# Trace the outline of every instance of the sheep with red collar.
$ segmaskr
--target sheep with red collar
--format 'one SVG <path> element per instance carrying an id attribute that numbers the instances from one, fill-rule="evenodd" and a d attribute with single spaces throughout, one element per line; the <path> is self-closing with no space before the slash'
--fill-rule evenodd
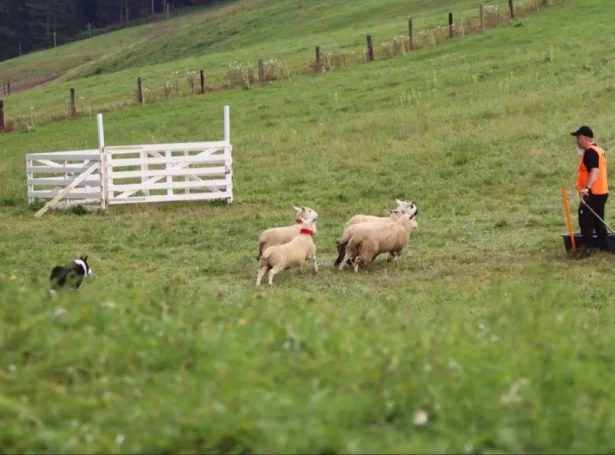
<path id="1" fill-rule="evenodd" d="M 361 223 L 372 222 L 389 222 L 391 218 L 387 217 L 382 217 L 370 215 L 358 214 L 350 218 L 346 223 L 344 227 L 344 230 L 353 225 Z M 415 204 L 413 200 L 403 200 L 395 199 L 397 206 L 395 210 L 402 210 L 407 213 L 411 214 L 411 215 L 418 212 L 418 209 Z M 392 211 L 388 208 L 387 211 Z"/>
<path id="2" fill-rule="evenodd" d="M 308 207 L 293 207 L 296 211 L 296 221 L 294 225 L 279 227 L 275 227 L 267 229 L 260 234 L 258 241 L 258 252 L 257 261 L 261 258 L 266 249 L 272 246 L 281 245 L 289 242 L 300 234 L 301 226 L 301 220 L 304 219 L 316 221 L 319 215 L 316 211 Z"/>
<path id="3" fill-rule="evenodd" d="M 397 260 L 408 243 L 410 233 L 418 224 L 412 215 L 397 210 L 395 213 L 397 215 L 393 221 L 388 223 L 366 223 L 357 225 L 353 230 L 345 248 L 345 254 L 339 266 L 339 270 L 342 270 L 348 260 L 353 260 L 354 264 L 354 273 L 358 272 L 358 268 L 360 264 L 366 265 L 372 262 L 379 254 L 390 253 L 389 262 L 394 262 Z"/>
<path id="4" fill-rule="evenodd" d="M 287 243 L 280 245 L 272 246 L 266 249 L 259 260 L 256 285 L 260 286 L 261 281 L 265 273 L 269 272 L 268 279 L 269 285 L 272 285 L 274 275 L 285 269 L 302 266 L 307 260 L 313 261 L 315 274 L 318 270 L 316 256 L 316 247 L 313 240 L 313 235 L 317 232 L 315 220 L 301 218 L 301 221 L 299 234 Z"/>

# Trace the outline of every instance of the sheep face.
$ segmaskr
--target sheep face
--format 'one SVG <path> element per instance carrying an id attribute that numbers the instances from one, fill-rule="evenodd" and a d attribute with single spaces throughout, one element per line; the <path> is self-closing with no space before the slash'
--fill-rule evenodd
<path id="1" fill-rule="evenodd" d="M 391 218 L 393 221 L 397 221 L 401 219 L 401 218 L 405 218 L 409 220 L 411 229 L 418 228 L 418 222 L 416 219 L 416 214 L 419 212 L 415 205 L 414 208 L 410 210 L 404 209 L 397 209 L 393 210 L 387 209 L 387 212 L 391 213 Z"/>
<path id="2" fill-rule="evenodd" d="M 314 221 L 318 218 L 319 214 L 311 208 L 302 206 L 300 207 L 293 206 L 297 213 L 296 214 L 297 219 L 305 219 L 314 220 Z"/>
<path id="3" fill-rule="evenodd" d="M 418 208 L 414 202 L 415 201 L 409 200 L 402 200 L 396 199 L 397 206 L 396 210 L 400 210 L 410 215 L 417 215 L 418 213 Z"/>

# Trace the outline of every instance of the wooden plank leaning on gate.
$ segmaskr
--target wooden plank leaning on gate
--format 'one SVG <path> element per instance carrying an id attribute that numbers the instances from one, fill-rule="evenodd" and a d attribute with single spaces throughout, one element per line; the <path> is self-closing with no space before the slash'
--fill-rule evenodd
<path id="1" fill-rule="evenodd" d="M 48 211 L 52 205 L 56 203 L 64 197 L 71 191 L 76 187 L 90 175 L 99 168 L 100 164 L 97 162 L 92 165 L 83 173 L 78 176 L 72 183 L 62 190 L 52 199 L 46 203 L 44 207 L 39 210 L 34 216 L 36 217 L 40 217 Z"/>

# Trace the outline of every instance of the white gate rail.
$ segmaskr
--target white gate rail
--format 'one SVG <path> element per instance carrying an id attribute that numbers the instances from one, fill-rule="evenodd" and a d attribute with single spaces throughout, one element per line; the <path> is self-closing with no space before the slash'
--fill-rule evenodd
<path id="1" fill-rule="evenodd" d="M 26 165 L 28 196 L 28 201 L 33 202 L 37 200 L 53 200 L 67 187 L 71 185 L 85 172 L 90 171 L 86 177 L 73 186 L 70 192 L 63 196 L 63 205 L 68 206 L 78 204 L 85 204 L 100 203 L 103 195 L 102 181 L 100 174 L 100 166 L 101 156 L 98 150 L 76 151 L 48 153 L 34 153 L 26 155 Z"/>
<path id="2" fill-rule="evenodd" d="M 34 153 L 26 155 L 26 166 L 29 203 L 38 200 L 48 200 L 45 210 L 64 198 L 64 206 L 77 204 L 88 205 L 95 204 L 106 210 L 108 205 L 172 201 L 225 200 L 228 204 L 233 202 L 233 169 L 232 146 L 230 142 L 230 107 L 224 106 L 224 141 L 118 146 L 105 146 L 102 114 L 97 115 L 99 150 L 44 153 Z"/>
<path id="3" fill-rule="evenodd" d="M 106 149 L 108 156 L 107 166 L 109 178 L 108 196 L 109 204 L 117 204 L 143 202 L 226 199 L 232 203 L 232 159 L 230 143 L 222 142 L 171 144 L 151 146 L 111 147 Z"/>

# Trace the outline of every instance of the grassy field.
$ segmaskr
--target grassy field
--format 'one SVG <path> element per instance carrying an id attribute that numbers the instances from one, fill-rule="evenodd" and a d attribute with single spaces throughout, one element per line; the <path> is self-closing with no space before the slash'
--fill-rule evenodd
<path id="1" fill-rule="evenodd" d="M 615 67 L 608 0 L 569 2 L 508 26 L 394 59 L 342 69 L 317 77 L 298 77 L 246 91 L 232 90 L 105 114 L 106 143 L 120 144 L 218 139 L 222 134 L 222 105 L 230 104 L 237 190 L 233 205 L 202 203 L 113 207 L 107 214 L 50 213 L 36 220 L 26 201 L 24 153 L 96 147 L 95 119 L 60 122 L 0 137 L 0 453 L 83 453 L 281 453 L 611 453 L 615 445 L 614 381 L 610 362 L 615 358 L 612 257 L 604 254 L 578 262 L 567 258 L 560 235 L 567 230 L 560 188 L 567 184 L 576 226 L 574 182 L 578 158 L 569 132 L 586 122 L 608 152 L 615 140 L 615 84 L 611 76 Z M 419 225 L 398 265 L 380 258 L 359 274 L 334 270 L 335 242 L 346 220 L 355 213 L 383 214 L 396 198 L 414 199 L 419 207 Z M 320 270 L 284 271 L 276 276 L 273 287 L 255 288 L 256 241 L 263 228 L 293 223 L 292 205 L 307 205 L 321 213 L 315 242 Z M 51 267 L 86 253 L 94 273 L 77 293 L 46 294 Z M 55 90 L 52 85 L 39 91 L 42 97 Z M 607 223 L 613 212 L 607 203 Z"/>
<path id="2" fill-rule="evenodd" d="M 354 65 L 362 64 L 367 33 L 373 35 L 376 59 L 387 59 L 392 52 L 392 38 L 408 34 L 408 13 L 413 15 L 417 46 L 430 47 L 443 41 L 446 30 L 423 36 L 422 32 L 447 25 L 449 11 L 453 11 L 456 24 L 467 29 L 470 20 L 478 24 L 479 10 L 474 0 L 415 1 L 409 7 L 407 1 L 387 0 L 375 7 L 369 0 L 355 1 L 351 4 L 318 0 L 309 3 L 299 0 L 242 0 L 229 5 L 146 26 L 123 30 L 48 51 L 41 52 L 0 64 L 0 79 L 25 77 L 32 74 L 38 77 L 61 75 L 43 91 L 33 89 L 7 98 L 5 110 L 8 119 L 17 120 L 21 129 L 32 123 L 35 127 L 68 114 L 69 88 L 76 88 L 78 112 L 87 115 L 98 110 L 117 110 L 136 105 L 137 78 L 142 77 L 146 105 L 167 99 L 188 96 L 194 92 L 186 76 L 187 72 L 204 70 L 209 91 L 225 90 L 237 85 L 230 73 L 247 75 L 248 70 L 258 78 L 258 59 L 265 60 L 268 78 L 287 80 L 298 75 L 315 73 L 309 66 L 315 57 L 315 46 L 321 46 L 325 66 Z M 489 28 L 507 17 L 507 0 L 488 0 L 486 5 L 498 8 L 498 15 L 486 13 L 485 23 Z M 517 0 L 519 14 L 525 13 L 534 0 Z M 555 6 L 563 0 L 551 0 Z M 324 54 L 328 52 L 331 58 L 326 60 Z M 419 53 L 411 58 L 422 59 Z"/>

